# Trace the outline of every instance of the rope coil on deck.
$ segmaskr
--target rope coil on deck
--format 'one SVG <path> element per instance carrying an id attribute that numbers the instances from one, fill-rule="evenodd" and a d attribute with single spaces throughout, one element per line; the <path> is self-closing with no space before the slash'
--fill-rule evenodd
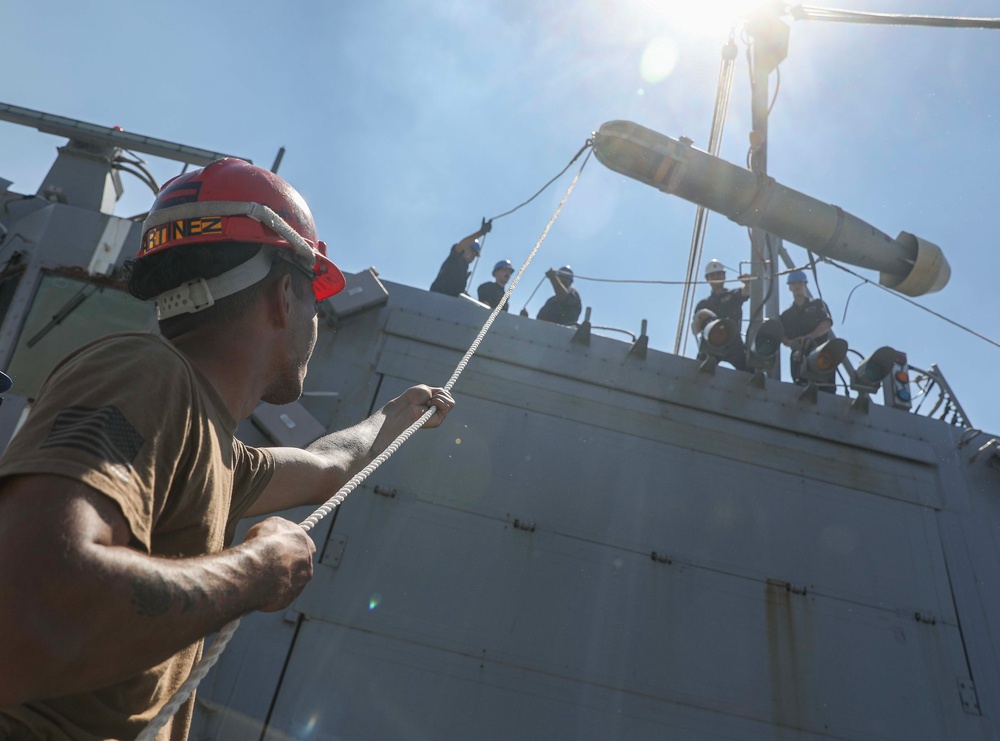
<path id="1" fill-rule="evenodd" d="M 187 700 L 217 661 L 240 624 L 240 617 L 224 626 L 187 679 L 137 737 L 135 741 L 153 741 L 159 731 Z M 531 263 L 577 183 L 590 156 L 589 151 L 581 166 L 538 240 L 501 299 L 488 318 L 444 387 L 449 392 L 453 387 L 509 298 L 527 268 Z M 361 483 L 384 462 L 416 431 L 438 410 L 433 405 L 421 417 L 405 430 L 378 456 L 299 525 L 308 532 L 324 517 L 334 510 Z M 584 149 L 590 146 L 589 140 Z"/>

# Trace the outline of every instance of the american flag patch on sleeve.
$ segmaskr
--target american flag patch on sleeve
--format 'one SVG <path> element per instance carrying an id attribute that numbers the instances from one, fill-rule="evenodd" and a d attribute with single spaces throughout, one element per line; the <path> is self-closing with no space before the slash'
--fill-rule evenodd
<path id="1" fill-rule="evenodd" d="M 63 447 L 81 450 L 107 463 L 128 469 L 143 446 L 144 439 L 117 407 L 109 406 L 94 408 L 79 406 L 71 406 L 65 408 L 57 415 L 52 428 L 41 448 Z"/>

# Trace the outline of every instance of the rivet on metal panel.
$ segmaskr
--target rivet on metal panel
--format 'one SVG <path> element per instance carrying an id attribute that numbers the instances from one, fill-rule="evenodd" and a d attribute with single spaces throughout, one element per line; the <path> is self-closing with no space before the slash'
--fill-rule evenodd
<path id="1" fill-rule="evenodd" d="M 383 487 L 376 485 L 373 490 L 375 494 L 389 498 L 395 498 L 397 491 L 396 489 L 391 489 Z"/>
<path id="2" fill-rule="evenodd" d="M 926 613 L 916 612 L 914 615 L 915 620 L 922 623 L 930 625 L 936 625 L 936 618 L 932 614 Z"/>
<path id="3" fill-rule="evenodd" d="M 347 536 L 338 536 L 330 542 L 330 546 L 325 553 L 322 562 L 335 569 L 339 567 L 342 557 L 346 547 Z"/>
<path id="4" fill-rule="evenodd" d="M 533 522 L 525 521 L 515 518 L 513 522 L 513 527 L 527 532 L 534 532 L 536 528 L 535 524 Z"/>
<path id="5" fill-rule="evenodd" d="M 973 683 L 969 680 L 959 680 L 958 684 L 962 705 L 965 712 L 972 714 L 981 715 L 981 710 L 979 706 L 977 694 Z"/>
<path id="6" fill-rule="evenodd" d="M 668 565 L 673 563 L 672 558 L 668 555 L 663 553 L 659 553 L 656 551 L 651 551 L 651 560 L 656 562 L 668 564 Z"/>

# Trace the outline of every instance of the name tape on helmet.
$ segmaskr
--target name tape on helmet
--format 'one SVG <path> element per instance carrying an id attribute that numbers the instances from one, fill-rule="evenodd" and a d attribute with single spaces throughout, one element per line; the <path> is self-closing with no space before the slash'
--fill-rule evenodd
<path id="1" fill-rule="evenodd" d="M 174 220 L 161 225 L 152 227 L 143 237 L 138 255 L 141 256 L 169 241 L 205 234 L 223 234 L 222 216 L 213 216 L 211 217 L 200 217 Z"/>

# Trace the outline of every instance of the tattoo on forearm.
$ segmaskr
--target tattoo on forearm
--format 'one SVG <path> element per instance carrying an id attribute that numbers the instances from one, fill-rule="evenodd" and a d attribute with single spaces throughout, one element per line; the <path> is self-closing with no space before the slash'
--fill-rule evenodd
<path id="1" fill-rule="evenodd" d="M 170 584 L 159 576 L 154 575 L 150 577 L 140 577 L 133 580 L 132 587 L 132 603 L 136 608 L 140 616 L 147 617 L 158 617 L 168 612 L 174 603 L 174 590 Z"/>
<path id="2" fill-rule="evenodd" d="M 139 615 L 145 617 L 158 617 L 165 614 L 178 605 L 181 613 L 189 611 L 200 596 L 204 596 L 204 590 L 199 587 L 194 587 L 195 593 L 191 593 L 156 574 L 135 578 L 132 583 L 132 595 L 131 602 L 136 608 Z"/>

